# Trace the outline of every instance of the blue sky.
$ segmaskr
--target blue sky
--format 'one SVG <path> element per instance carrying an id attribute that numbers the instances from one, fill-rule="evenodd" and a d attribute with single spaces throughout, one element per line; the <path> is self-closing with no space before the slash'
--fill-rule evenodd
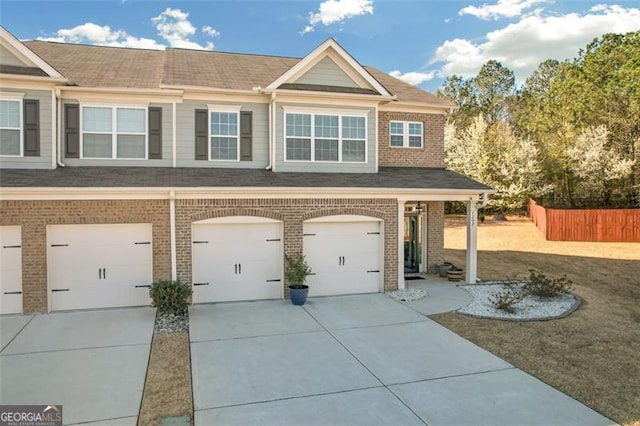
<path id="1" fill-rule="evenodd" d="M 179 47 L 299 57 L 304 56 L 328 37 L 333 37 L 362 64 L 376 67 L 429 91 L 436 91 L 445 77 L 455 74 L 470 77 L 489 59 L 497 59 L 515 72 L 519 82 L 523 82 L 538 63 L 547 58 L 563 59 L 572 58 L 591 40 L 607 32 L 640 31 L 640 1 L 491 0 L 478 2 L 469 0 L 334 0 L 186 1 L 119 0 L 115 1 L 61 1 L 1 0 L 0 5 L 0 23 L 20 39 L 43 39 L 67 42 L 149 48 Z"/>

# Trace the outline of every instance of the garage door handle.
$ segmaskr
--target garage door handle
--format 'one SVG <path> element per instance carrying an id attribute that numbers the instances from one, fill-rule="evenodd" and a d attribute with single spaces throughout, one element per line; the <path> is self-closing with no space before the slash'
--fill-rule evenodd
<path id="1" fill-rule="evenodd" d="M 270 242 L 274 242 L 281 241 L 281 239 L 277 238 L 279 239 L 268 239 L 265 241 Z"/>
<path id="2" fill-rule="evenodd" d="M 193 241 L 193 244 L 206 244 L 209 242 L 207 241 Z"/>
<path id="3" fill-rule="evenodd" d="M 106 279 L 106 268 L 103 268 L 102 271 L 103 279 Z"/>
<path id="4" fill-rule="evenodd" d="M 367 270 L 367 273 L 378 273 L 381 271 L 377 270 Z"/>
<path id="5" fill-rule="evenodd" d="M 135 242 L 134 245 L 149 245 L 152 243 L 150 242 Z"/>
<path id="6" fill-rule="evenodd" d="M 8 292 L 4 292 L 5 295 L 18 295 L 22 294 L 22 291 L 12 291 Z"/>
<path id="7" fill-rule="evenodd" d="M 67 247 L 70 245 L 66 244 L 51 244 L 51 247 Z"/>
<path id="8" fill-rule="evenodd" d="M 50 291 L 55 292 L 65 292 L 69 291 L 68 287 L 67 289 L 53 289 Z"/>
<path id="9" fill-rule="evenodd" d="M 281 282 L 281 280 L 279 279 L 269 279 L 271 280 L 266 280 L 266 282 Z"/>
<path id="10" fill-rule="evenodd" d="M 99 279 L 102 279 L 102 270 L 103 269 L 99 268 Z"/>
<path id="11" fill-rule="evenodd" d="M 380 232 L 367 232 L 368 235 L 380 235 Z"/>
<path id="12" fill-rule="evenodd" d="M 200 286 L 209 285 L 209 283 L 193 283 L 194 286 Z"/>
<path id="13" fill-rule="evenodd" d="M 150 285 L 135 285 L 135 288 L 150 288 Z"/>
<path id="14" fill-rule="evenodd" d="M 11 248 L 21 248 L 21 245 L 6 245 L 8 246 L 4 246 L 2 247 L 6 249 Z"/>
<path id="15" fill-rule="evenodd" d="M 239 274 L 243 273 L 241 271 L 241 264 L 238 264 L 238 270 Z"/>

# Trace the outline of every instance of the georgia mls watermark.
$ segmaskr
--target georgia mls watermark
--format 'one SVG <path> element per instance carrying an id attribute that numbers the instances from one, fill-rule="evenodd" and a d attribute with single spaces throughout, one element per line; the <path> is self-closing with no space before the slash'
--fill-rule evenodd
<path id="1" fill-rule="evenodd" d="M 62 426 L 62 405 L 0 405 L 0 426 Z"/>

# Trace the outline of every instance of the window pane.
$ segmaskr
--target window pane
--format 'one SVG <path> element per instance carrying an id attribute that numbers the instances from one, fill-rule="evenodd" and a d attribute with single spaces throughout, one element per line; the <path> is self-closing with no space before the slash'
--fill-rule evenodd
<path id="1" fill-rule="evenodd" d="M 85 134 L 83 136 L 83 157 L 94 158 L 112 158 L 112 135 L 94 134 Z"/>
<path id="2" fill-rule="evenodd" d="M 402 147 L 403 145 L 403 136 L 393 135 L 391 135 L 390 140 L 390 142 L 391 146 L 398 147 Z"/>
<path id="3" fill-rule="evenodd" d="M 338 161 L 338 140 L 316 139 L 315 144 L 315 161 Z"/>
<path id="4" fill-rule="evenodd" d="M 422 137 L 420 136 L 409 136 L 409 146 L 412 147 L 421 147 L 422 145 Z"/>
<path id="5" fill-rule="evenodd" d="M 311 116 L 308 114 L 286 114 L 286 136 L 309 137 L 311 136 Z"/>
<path id="6" fill-rule="evenodd" d="M 211 159 L 218 160 L 238 160 L 238 138 L 220 137 L 211 137 Z"/>
<path id="7" fill-rule="evenodd" d="M 123 108 L 117 108 L 117 128 L 118 132 L 136 132 L 145 133 L 145 110 L 141 109 Z"/>
<path id="8" fill-rule="evenodd" d="M 238 132 L 237 113 L 225 112 L 211 112 L 211 135 L 222 136 L 237 136 Z"/>
<path id="9" fill-rule="evenodd" d="M 420 123 L 409 123 L 409 134 L 412 135 L 422 135 L 422 124 Z"/>
<path id="10" fill-rule="evenodd" d="M 310 139 L 291 138 L 287 138 L 286 143 L 286 160 L 300 160 L 311 161 L 311 143 Z"/>
<path id="11" fill-rule="evenodd" d="M 365 139 L 365 117 L 343 117 L 342 122 L 342 134 L 343 138 L 348 139 Z"/>
<path id="12" fill-rule="evenodd" d="M 361 162 L 365 161 L 365 141 L 361 140 L 344 140 L 342 146 L 342 161 L 348 161 Z"/>
<path id="13" fill-rule="evenodd" d="M 145 158 L 145 136 L 141 135 L 140 136 L 134 135 L 117 135 L 117 158 Z"/>
<path id="14" fill-rule="evenodd" d="M 315 118 L 315 137 L 320 138 L 338 138 L 338 116 L 316 115 Z"/>
<path id="15" fill-rule="evenodd" d="M 390 125 L 390 133 L 393 134 L 397 134 L 402 135 L 404 132 L 404 123 L 400 122 L 391 122 Z"/>
<path id="16" fill-rule="evenodd" d="M 0 127 L 7 128 L 20 128 L 20 102 L 16 101 L 0 100 Z"/>
<path id="17" fill-rule="evenodd" d="M 83 107 L 83 132 L 111 132 L 112 128 L 112 108 Z"/>
<path id="18" fill-rule="evenodd" d="M 6 130 L 2 129 L 4 130 L 0 130 L 0 155 L 20 155 L 20 130 Z"/>

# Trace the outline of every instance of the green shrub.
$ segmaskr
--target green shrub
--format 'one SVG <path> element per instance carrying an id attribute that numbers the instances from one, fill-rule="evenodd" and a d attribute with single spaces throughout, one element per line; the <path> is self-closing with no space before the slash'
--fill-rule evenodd
<path id="1" fill-rule="evenodd" d="M 542 272 L 531 269 L 529 278 L 524 285 L 524 290 L 529 294 L 544 298 L 551 298 L 566 294 L 571 290 L 573 282 L 564 275 L 559 278 L 549 277 Z"/>
<path id="2" fill-rule="evenodd" d="M 299 288 L 305 284 L 307 276 L 312 273 L 311 269 L 303 255 L 297 255 L 293 256 L 285 256 L 285 261 L 286 265 L 284 275 L 286 280 L 291 287 L 295 288 Z"/>
<path id="3" fill-rule="evenodd" d="M 192 295 L 192 290 L 191 286 L 178 282 L 180 281 L 164 280 L 159 280 L 152 283 L 150 287 L 149 294 L 152 300 L 152 305 L 156 307 L 160 310 L 166 312 L 182 313 L 188 308 L 188 298 Z"/>
<path id="4" fill-rule="evenodd" d="M 492 303 L 495 308 L 512 314 L 516 312 L 516 305 L 524 296 L 522 290 L 518 287 L 511 285 L 507 284 L 504 290 L 490 297 L 489 298 L 489 302 Z"/>

